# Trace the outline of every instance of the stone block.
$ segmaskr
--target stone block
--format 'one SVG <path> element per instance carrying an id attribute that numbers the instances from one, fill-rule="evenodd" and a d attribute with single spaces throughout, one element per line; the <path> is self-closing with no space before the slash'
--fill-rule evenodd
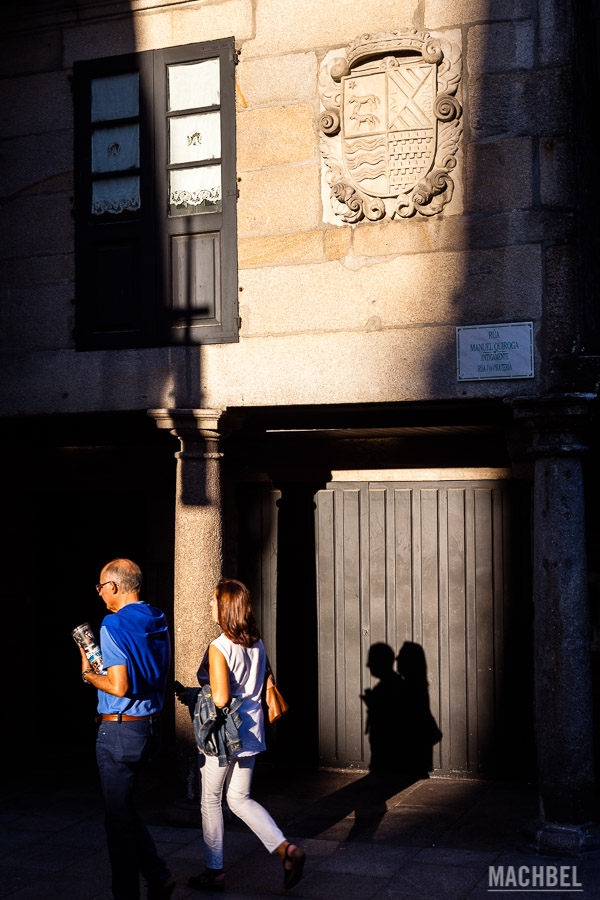
<path id="1" fill-rule="evenodd" d="M 189 4 L 190 8 L 175 8 L 171 13 L 173 24 L 173 45 L 185 44 L 195 41 L 205 41 L 225 37 L 235 37 L 237 42 L 247 41 L 254 35 L 253 6 L 252 0 L 210 0 L 210 3 Z"/>
<path id="2" fill-rule="evenodd" d="M 0 137 L 15 137 L 27 135 L 38 135 L 72 128 L 73 121 L 73 104 L 70 85 L 66 72 L 53 72 L 31 75 L 24 75 L 17 78 L 0 79 L 0 107 L 2 114 L 0 121 Z"/>
<path id="3" fill-rule="evenodd" d="M 573 352 L 577 338 L 577 320 L 575 296 L 576 275 L 572 247 L 568 245 L 555 245 L 547 248 L 545 252 L 546 263 L 547 317 L 547 348 L 550 356 L 569 355 Z"/>
<path id="4" fill-rule="evenodd" d="M 37 135 L 31 135 L 0 141 L 0 196 L 8 198 L 34 189 L 37 193 L 61 190 L 73 190 L 73 136 L 71 131 L 65 130 L 44 135 L 43 140 Z"/>
<path id="5" fill-rule="evenodd" d="M 540 64 L 545 66 L 560 65 L 568 61 L 571 51 L 570 41 L 573 25 L 573 4 L 567 0 L 538 0 L 537 6 L 538 12 L 538 51 Z"/>
<path id="6" fill-rule="evenodd" d="M 398 256 L 367 264 L 362 258 L 347 256 L 342 263 L 336 261 L 246 270 L 243 277 L 244 335 L 253 336 L 307 332 L 373 330 L 440 323 L 468 324 L 487 321 L 536 318 L 541 312 L 542 273 L 540 247 L 518 246 L 510 248 L 450 253 L 427 253 L 410 256 Z"/>
<path id="7" fill-rule="evenodd" d="M 317 229 L 320 225 L 321 209 L 319 190 L 319 168 L 315 165 L 296 165 L 250 172 L 242 177 L 239 184 L 240 194 L 238 205 L 238 231 L 241 236 Z"/>
<path id="8" fill-rule="evenodd" d="M 531 0 L 495 0 L 491 2 L 487 0 L 425 0 L 425 10 L 424 15 L 425 27 L 429 29 L 452 26 L 459 26 L 473 22 L 477 22 L 526 18 L 531 15 Z"/>
<path id="9" fill-rule="evenodd" d="M 7 415 L 61 414 L 175 407 L 180 401 L 176 387 L 186 382 L 186 348 L 154 348 L 156 349 L 80 352 L 70 349 L 27 352 L 21 351 L 3 351 L 1 355 L 3 377 L 0 381 L 0 406 Z"/>
<path id="10" fill-rule="evenodd" d="M 574 161 L 575 148 L 570 140 L 564 138 L 544 137 L 540 137 L 539 154 L 540 176 L 540 198 L 543 205 L 551 207 L 574 207 L 576 198 L 576 175 Z"/>
<path id="11" fill-rule="evenodd" d="M 237 101 L 239 109 L 251 108 L 255 106 L 270 105 L 286 102 L 313 101 L 317 91 L 317 59 L 315 53 L 303 53 L 267 58 L 245 60 L 243 50 L 236 72 L 236 77 L 238 86 Z"/>
<path id="12" fill-rule="evenodd" d="M 474 75 L 531 68 L 534 63 L 534 26 L 532 20 L 496 23 L 488 25 L 479 25 L 471 27 L 467 34 L 467 70 L 469 74 Z"/>
<path id="13" fill-rule="evenodd" d="M 424 253 L 442 250 L 475 250 L 515 244 L 536 244 L 542 241 L 561 241 L 573 230 L 572 214 L 568 213 L 562 214 L 536 209 L 515 209 L 501 212 L 493 212 L 488 215 L 442 216 L 438 218 L 424 219 L 416 218 L 391 222 L 384 225 L 358 224 L 354 230 L 353 248 L 356 256 L 388 256 L 400 253 Z"/>
<path id="14" fill-rule="evenodd" d="M 328 229 L 325 233 L 325 254 L 328 260 L 333 260 L 343 258 L 348 254 L 351 242 L 352 230 L 348 227 L 344 228 Z"/>
<path id="15" fill-rule="evenodd" d="M 279 265 L 285 263 L 310 262 L 323 259 L 323 234 L 320 230 L 311 232 L 297 232 L 289 234 L 241 238 L 238 245 L 238 262 L 241 271 L 246 267 L 272 265 Z M 240 271 L 240 284 L 244 284 L 244 274 Z"/>
<path id="16" fill-rule="evenodd" d="M 550 70 L 534 70 L 529 72 L 509 74 L 501 74 L 473 77 L 469 81 L 469 119 L 472 135 L 476 140 L 497 136 L 512 136 L 527 134 L 551 133 L 558 126 L 563 133 L 569 130 L 572 120 L 572 90 L 569 78 L 561 72 Z"/>
<path id="17" fill-rule="evenodd" d="M 41 350 L 69 348 L 73 346 L 72 332 L 74 325 L 74 284 L 52 284 L 21 287 L 0 287 L 0 347 L 14 349 Z"/>
<path id="18" fill-rule="evenodd" d="M 13 35 L 0 41 L 0 76 L 12 76 L 37 72 L 47 72 L 62 68 L 62 39 L 60 29 L 37 32 L 30 35 Z"/>
<path id="19" fill-rule="evenodd" d="M 213 345 L 201 347 L 201 395 L 206 405 L 239 406 L 288 405 L 368 402 L 377 403 L 473 397 L 501 397 L 526 394 L 536 390 L 536 380 L 457 384 L 455 329 L 452 325 L 356 332 L 340 331 L 334 334 L 303 334 L 243 339 L 239 344 Z"/>
<path id="20" fill-rule="evenodd" d="M 252 34 L 252 0 L 225 0 L 225 2 L 207 2 L 188 8 L 177 6 L 167 10 L 135 12 L 132 18 L 83 24 L 65 31 L 64 65 L 69 66 L 75 61 L 132 52 L 175 46 L 233 36 L 239 41 L 247 40 Z"/>
<path id="21" fill-rule="evenodd" d="M 280 0 L 256 0 L 256 37 L 245 44 L 243 50 L 245 58 L 270 55 L 331 46 L 340 46 L 361 34 L 396 29 L 403 26 L 412 26 L 417 4 L 412 0 L 363 0 L 359 3 L 354 0 L 286 0 L 284 9 Z"/>
<path id="22" fill-rule="evenodd" d="M 327 259 L 340 259 L 346 257 L 352 245 L 355 262 L 363 257 L 382 257 L 405 254 L 492 248 L 519 243 L 530 244 L 546 241 L 561 241 L 573 231 L 572 215 L 527 208 L 493 212 L 483 217 L 480 212 L 474 217 L 470 215 L 424 219 L 417 217 L 385 223 L 362 223 L 354 227 L 346 226 L 325 230 L 325 254 Z"/>
<path id="23" fill-rule="evenodd" d="M 440 223 L 439 219 L 424 219 L 420 217 L 415 217 L 409 220 L 396 220 L 392 222 L 375 224 L 367 223 L 356 226 L 354 233 L 353 251 L 356 257 L 380 257 L 401 254 L 414 254 L 425 253 L 434 249 L 439 249 L 432 246 L 429 234 L 433 225 Z"/>
<path id="24" fill-rule="evenodd" d="M 4 238 L 0 243 L 0 258 L 29 258 L 35 256 L 48 256 L 54 254 L 67 254 L 72 252 L 74 236 L 74 221 L 71 213 L 72 205 L 69 194 L 60 194 L 47 195 L 23 195 L 3 205 L 2 213 Z"/>
<path id="25" fill-rule="evenodd" d="M 472 212 L 487 212 L 518 208 L 525 209 L 532 205 L 533 169 L 532 141 L 528 138 L 520 138 L 511 140 L 472 143 L 467 146 L 465 172 L 466 194 L 466 210 Z"/>
<path id="26" fill-rule="evenodd" d="M 21 286 L 37 284 L 48 284 L 70 283 L 74 281 L 75 275 L 75 259 L 73 253 L 59 255 L 30 257 L 18 259 L 4 259 L 0 272 L 0 284 L 10 286 Z"/>
<path id="27" fill-rule="evenodd" d="M 539 243 L 546 240 L 559 241 L 572 231 L 572 215 L 552 213 L 538 209 L 517 209 L 484 216 L 478 213 L 473 217 L 465 217 L 460 223 L 440 222 L 438 231 L 435 227 L 431 232 L 433 247 L 440 245 L 448 249 L 462 248 L 479 249 L 506 245 Z"/>
<path id="28" fill-rule="evenodd" d="M 470 250 L 490 248 L 520 243 L 533 244 L 548 240 L 552 241 L 563 240 L 572 230 L 572 216 L 568 213 L 563 215 L 537 209 L 517 209 L 484 215 L 480 213 L 458 217 L 439 217 L 425 220 L 417 218 L 376 225 L 369 224 L 359 225 L 354 229 L 353 248 L 355 256 L 376 257 L 415 252 Z"/>
<path id="29" fill-rule="evenodd" d="M 316 159 L 317 144 L 314 127 L 312 107 L 306 104 L 264 108 L 239 112 L 237 118 L 237 164 L 239 173 L 251 169 L 297 163 Z"/>
<path id="30" fill-rule="evenodd" d="M 74 62 L 136 52 L 138 50 L 133 19 L 128 15 L 127 18 L 82 24 L 66 29 L 64 35 L 63 66 L 71 67 Z"/>

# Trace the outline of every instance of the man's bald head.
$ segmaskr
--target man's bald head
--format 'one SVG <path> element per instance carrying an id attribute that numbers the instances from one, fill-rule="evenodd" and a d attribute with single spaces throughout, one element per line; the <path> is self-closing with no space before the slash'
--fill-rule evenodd
<path id="1" fill-rule="evenodd" d="M 102 571 L 101 581 L 113 581 L 117 583 L 123 593 L 138 593 L 142 585 L 142 573 L 140 568 L 134 561 L 124 558 L 117 558 L 106 564 Z"/>

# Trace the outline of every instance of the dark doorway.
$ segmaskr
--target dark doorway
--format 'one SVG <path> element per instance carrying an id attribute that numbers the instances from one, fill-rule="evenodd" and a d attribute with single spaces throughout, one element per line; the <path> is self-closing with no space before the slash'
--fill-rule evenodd
<path id="1" fill-rule="evenodd" d="M 242 485 L 238 492 L 240 533 L 239 562 L 240 577 L 251 589 L 260 629 L 279 687 L 290 706 L 289 713 L 269 729 L 268 744 L 271 760 L 283 759 L 302 768 L 314 768 L 318 762 L 318 720 L 316 714 L 318 699 L 317 613 L 314 520 L 316 485 L 290 482 L 276 487 L 266 484 Z"/>
<path id="2" fill-rule="evenodd" d="M 427 661 L 432 714 L 444 737 L 434 746 L 434 768 L 437 773 L 511 777 L 530 776 L 533 764 L 531 625 L 532 614 L 529 563 L 529 486 L 501 479 L 497 481 L 432 482 L 330 483 L 323 490 L 314 485 L 246 485 L 240 492 L 240 574 L 253 588 L 269 653 L 276 661 L 278 684 L 294 709 L 278 726 L 274 750 L 300 748 L 304 763 L 329 767 L 368 769 L 369 755 L 365 705 L 360 696 L 375 684 L 367 667 L 369 647 L 383 641 L 398 652 L 406 640 L 421 644 Z"/>
<path id="3" fill-rule="evenodd" d="M 8 748 L 15 767 L 50 773 L 80 771 L 85 774 L 95 772 L 94 745 L 97 692 L 81 682 L 78 650 L 70 634 L 74 627 L 88 621 L 97 637 L 106 610 L 95 589 L 101 566 L 114 556 L 128 556 L 139 562 L 145 577 L 144 599 L 164 609 L 172 624 L 173 601 L 174 461 L 169 448 L 142 422 L 132 424 L 122 418 L 107 416 L 83 428 L 53 426 L 52 434 L 37 426 L 35 437 L 18 459 L 28 478 L 19 478 L 16 472 L 17 458 L 9 452 L 4 453 L 4 510 L 10 528 L 4 540 L 8 564 L 5 585 L 5 639 L 18 662 L 15 683 L 6 682 L 5 705 L 19 725 Z M 110 443 L 110 435 L 120 435 L 119 443 Z"/>

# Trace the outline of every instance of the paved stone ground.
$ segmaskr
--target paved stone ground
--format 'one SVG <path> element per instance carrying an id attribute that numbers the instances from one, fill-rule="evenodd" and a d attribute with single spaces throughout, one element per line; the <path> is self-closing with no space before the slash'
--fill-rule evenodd
<path id="1" fill-rule="evenodd" d="M 326 773 L 303 774 L 290 781 L 266 769 L 257 771 L 254 795 L 266 805 L 289 838 L 305 847 L 308 859 L 303 880 L 288 895 L 294 898 L 324 898 L 328 900 L 471 900 L 532 896 L 548 898 L 582 897 L 586 900 L 600 900 L 600 859 L 562 860 L 532 855 L 526 844 L 527 825 L 535 818 L 537 802 L 532 786 L 436 778 L 405 785 L 358 774 Z M 1 818 L 0 897 L 24 900 L 110 900 L 110 872 L 105 848 L 100 795 L 92 779 L 59 778 L 9 779 L 4 791 Z M 151 830 L 178 883 L 173 900 L 202 896 L 186 887 L 188 877 L 204 868 L 199 816 L 194 805 L 167 802 L 155 788 L 141 798 Z M 228 899 L 267 898 L 283 894 L 280 862 L 269 855 L 240 821 L 232 819 L 227 825 L 225 850 Z M 488 867 L 552 864 L 575 865 L 584 890 L 578 892 L 488 891 Z"/>

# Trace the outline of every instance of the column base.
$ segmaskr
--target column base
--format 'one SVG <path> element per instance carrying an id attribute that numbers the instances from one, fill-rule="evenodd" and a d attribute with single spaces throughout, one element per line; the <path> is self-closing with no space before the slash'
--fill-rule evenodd
<path id="1" fill-rule="evenodd" d="M 534 852 L 544 855 L 567 857 L 578 857 L 585 853 L 600 851 L 600 825 L 596 823 L 589 823 L 582 825 L 562 825 L 538 820 L 532 823 L 527 836 Z"/>

